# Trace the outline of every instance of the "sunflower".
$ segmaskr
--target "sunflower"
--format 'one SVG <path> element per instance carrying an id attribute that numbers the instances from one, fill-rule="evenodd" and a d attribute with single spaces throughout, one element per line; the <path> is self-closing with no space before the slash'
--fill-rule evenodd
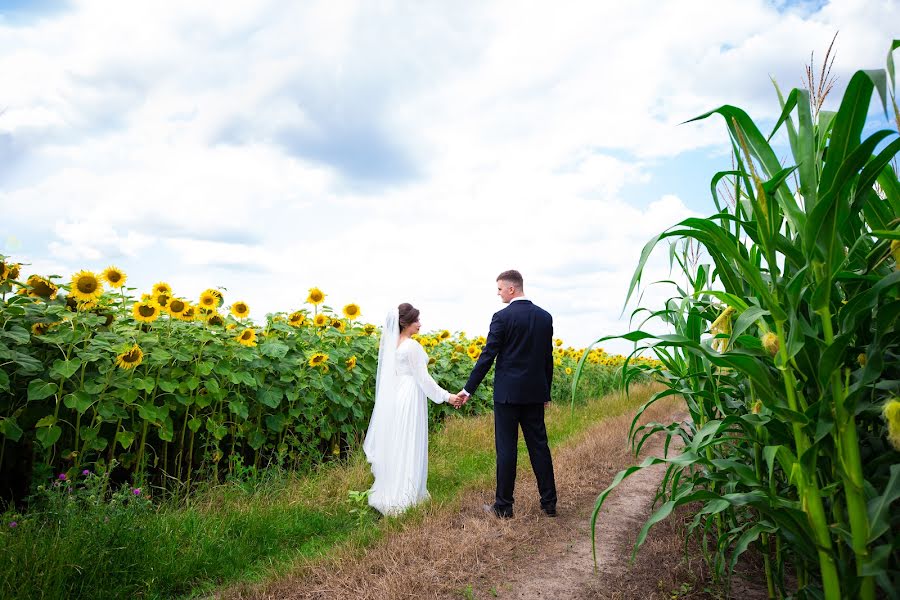
<path id="1" fill-rule="evenodd" d="M 327 366 L 326 364 L 329 358 L 327 354 L 320 352 L 315 352 L 309 359 L 308 364 L 312 367 Z"/>
<path id="2" fill-rule="evenodd" d="M 219 305 L 221 295 L 216 293 L 213 289 L 208 289 L 200 294 L 199 303 L 199 307 L 209 310 L 215 310 Z"/>
<path id="3" fill-rule="evenodd" d="M 366 324 L 363 328 L 363 330 L 365 334 L 369 335 L 373 334 L 376 330 L 376 326 L 372 324 Z"/>
<path id="4" fill-rule="evenodd" d="M 449 331 L 447 330 L 442 330 L 439 334 L 438 336 L 440 340 L 444 340 L 449 338 L 451 335 Z"/>
<path id="5" fill-rule="evenodd" d="M 160 294 L 166 294 L 170 296 L 172 294 L 172 290 L 171 286 L 167 283 L 163 282 L 157 282 L 153 287 L 153 295 L 156 296 Z"/>
<path id="6" fill-rule="evenodd" d="M 55 324 L 53 323 L 48 323 L 41 322 L 32 324 L 31 329 L 32 335 L 39 336 L 46 335 Z"/>
<path id="7" fill-rule="evenodd" d="M 325 327 L 330 323 L 330 319 L 326 315 L 322 314 L 315 315 L 314 322 L 315 326 L 320 327 Z"/>
<path id="8" fill-rule="evenodd" d="M 123 369 L 132 369 L 141 364 L 143 357 L 143 353 L 137 344 L 134 344 L 132 348 L 118 355 L 116 359 L 116 365 Z"/>
<path id="9" fill-rule="evenodd" d="M 4 262 L 0 262 L 0 281 L 9 280 L 15 280 L 19 278 L 21 264 L 13 263 L 8 264 Z"/>
<path id="10" fill-rule="evenodd" d="M 359 306 L 355 303 L 351 303 L 343 307 L 343 313 L 346 318 L 352 320 L 359 317 L 361 311 Z"/>
<path id="11" fill-rule="evenodd" d="M 246 328 L 236 338 L 239 343 L 245 346 L 250 347 L 256 346 L 256 335 L 255 331 L 251 328 Z"/>
<path id="12" fill-rule="evenodd" d="M 59 288 L 48 279 L 35 275 L 30 275 L 26 282 L 27 289 L 26 294 L 30 297 L 51 300 L 56 298 Z"/>
<path id="13" fill-rule="evenodd" d="M 306 322 L 306 318 L 304 314 L 300 311 L 296 311 L 290 315 L 288 321 L 291 326 L 295 327 L 299 327 L 303 326 Z"/>
<path id="14" fill-rule="evenodd" d="M 154 296 L 155 301 L 161 308 L 166 308 L 168 304 L 171 299 L 171 295 L 168 293 L 159 293 Z"/>
<path id="15" fill-rule="evenodd" d="M 219 327 L 223 326 L 225 322 L 223 317 L 217 312 L 213 312 L 208 315 L 206 319 L 206 324 L 213 327 Z"/>
<path id="16" fill-rule="evenodd" d="M 473 359 L 477 359 L 481 352 L 481 350 L 475 345 L 470 345 L 467 350 L 467 354 Z"/>
<path id="17" fill-rule="evenodd" d="M 173 298 L 167 303 L 166 308 L 170 315 L 174 317 L 178 318 L 182 317 L 188 306 L 183 300 L 177 298 Z"/>
<path id="18" fill-rule="evenodd" d="M 248 316 L 250 311 L 249 307 L 246 303 L 242 301 L 238 301 L 232 305 L 230 310 L 231 314 L 240 319 L 244 318 Z"/>
<path id="19" fill-rule="evenodd" d="M 190 304 L 186 303 L 186 307 L 184 311 L 179 318 L 184 321 L 192 321 L 196 319 L 197 315 L 197 308 Z"/>
<path id="20" fill-rule="evenodd" d="M 558 338 L 554 340 L 554 342 L 555 346 L 560 347 L 558 346 L 562 346 L 563 342 L 561 339 Z"/>
<path id="21" fill-rule="evenodd" d="M 100 277 L 108 283 L 112 287 L 122 287 L 125 285 L 127 278 L 126 274 L 115 266 L 109 266 L 101 273 Z"/>
<path id="22" fill-rule="evenodd" d="M 332 319 L 330 323 L 332 327 L 336 329 L 342 333 L 344 333 L 346 329 L 346 324 L 343 320 L 339 319 Z"/>
<path id="23" fill-rule="evenodd" d="M 148 323 L 155 321 L 160 315 L 162 308 L 153 300 L 143 301 L 134 303 L 132 310 L 132 314 L 137 321 Z"/>
<path id="24" fill-rule="evenodd" d="M 571 375 L 572 373 L 572 368 L 570 367 L 566 367 L 565 370 L 565 374 L 567 375 Z"/>
<path id="25" fill-rule="evenodd" d="M 311 304 L 316 305 L 320 304 L 323 302 L 326 295 L 318 288 L 314 287 L 315 288 L 310 288 L 308 297 L 306 301 Z"/>
<path id="26" fill-rule="evenodd" d="M 356 367 L 357 363 L 357 358 L 356 356 L 352 356 L 346 361 L 347 369 L 351 371 Z"/>

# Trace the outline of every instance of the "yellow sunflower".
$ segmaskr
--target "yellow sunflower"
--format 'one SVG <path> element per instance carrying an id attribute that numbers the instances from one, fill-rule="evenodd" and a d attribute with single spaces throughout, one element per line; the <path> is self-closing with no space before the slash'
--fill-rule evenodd
<path id="1" fill-rule="evenodd" d="M 359 317 L 361 312 L 359 306 L 354 303 L 350 303 L 343 307 L 343 313 L 346 318 L 351 320 L 355 319 Z"/>
<path id="2" fill-rule="evenodd" d="M 150 323 L 159 318 L 162 308 L 153 300 L 135 302 L 132 308 L 132 313 L 135 319 L 140 322 Z"/>
<path id="3" fill-rule="evenodd" d="M 558 338 L 554 340 L 554 342 L 555 346 L 559 347 L 562 346 L 563 342 L 561 339 Z"/>
<path id="4" fill-rule="evenodd" d="M 572 372 L 572 368 L 568 367 L 566 367 L 565 370 L 565 374 L 567 375 L 571 375 L 573 371 Z"/>
<path id="5" fill-rule="evenodd" d="M 470 345 L 467 350 L 467 353 L 473 360 L 479 358 L 481 351 L 476 345 Z"/>
<path id="6" fill-rule="evenodd" d="M 126 274 L 115 266 L 109 266 L 102 272 L 100 277 L 108 283 L 112 287 L 122 287 L 125 285 L 127 278 Z"/>
<path id="7" fill-rule="evenodd" d="M 132 369 L 141 364 L 143 357 L 143 353 L 137 344 L 134 344 L 132 348 L 118 355 L 116 359 L 116 365 L 123 369 Z"/>
<path id="8" fill-rule="evenodd" d="M 19 278 L 21 264 L 13 263 L 8 264 L 4 262 L 0 262 L 0 281 L 9 280 L 15 280 Z"/>
<path id="9" fill-rule="evenodd" d="M 357 364 L 357 358 L 356 356 L 352 356 L 346 361 L 347 369 L 352 371 L 356 366 Z"/>
<path id="10" fill-rule="evenodd" d="M 342 333 L 344 333 L 346 329 L 346 324 L 343 320 L 337 319 L 331 319 L 331 326 L 336 329 Z"/>
<path id="11" fill-rule="evenodd" d="M 373 334 L 376 330 L 376 326 L 372 324 L 366 324 L 363 328 L 363 330 L 365 334 L 369 335 Z"/>
<path id="12" fill-rule="evenodd" d="M 330 318 L 323 314 L 319 314 L 315 316 L 314 321 L 315 326 L 320 327 L 326 327 L 330 322 Z"/>
<path id="13" fill-rule="evenodd" d="M 173 298 L 167 303 L 166 308 L 170 315 L 179 319 L 184 313 L 187 310 L 188 306 L 183 300 L 177 298 Z"/>
<path id="14" fill-rule="evenodd" d="M 223 317 L 217 312 L 213 312 L 208 315 L 206 319 L 206 324 L 213 327 L 220 327 L 224 325 L 225 321 Z"/>
<path id="15" fill-rule="evenodd" d="M 308 364 L 312 367 L 326 366 L 328 359 L 329 358 L 327 354 L 320 352 L 315 352 L 309 359 Z"/>
<path id="16" fill-rule="evenodd" d="M 315 288 L 310 288 L 308 297 L 306 302 L 316 305 L 320 304 L 323 302 L 326 295 L 318 288 L 314 287 Z"/>
<path id="17" fill-rule="evenodd" d="M 154 296 L 154 300 L 159 306 L 166 309 L 168 304 L 171 299 L 171 295 L 168 293 L 159 293 Z"/>
<path id="18" fill-rule="evenodd" d="M 238 301 L 232 305 L 230 310 L 231 314 L 240 319 L 245 318 L 249 315 L 250 310 L 248 305 L 242 301 Z"/>
<path id="19" fill-rule="evenodd" d="M 451 335 L 449 331 L 447 330 L 442 330 L 439 334 L 438 336 L 440 340 L 444 340 L 449 338 Z"/>
<path id="20" fill-rule="evenodd" d="M 171 296 L 172 292 L 172 288 L 168 283 L 162 282 L 158 282 L 153 286 L 153 290 L 152 292 L 154 296 L 158 296 L 160 294 L 166 294 Z"/>
<path id="21" fill-rule="evenodd" d="M 306 316 L 300 311 L 296 311 L 290 315 L 288 321 L 291 326 L 295 327 L 299 327 L 303 326 L 306 322 Z"/>
<path id="22" fill-rule="evenodd" d="M 41 322 L 32 324 L 31 329 L 32 335 L 39 336 L 46 335 L 55 324 L 53 323 L 45 323 Z"/>
<path id="23" fill-rule="evenodd" d="M 52 300 L 56 298 L 59 288 L 48 279 L 35 275 L 30 275 L 25 284 L 29 289 L 25 292 L 29 297 L 38 298 L 42 298 L 48 300 Z"/>
<path id="24" fill-rule="evenodd" d="M 189 303 L 186 303 L 186 308 L 181 314 L 179 318 L 184 321 L 193 321 L 197 316 L 197 308 Z"/>
<path id="25" fill-rule="evenodd" d="M 199 303 L 199 307 L 209 310 L 214 310 L 219 306 L 219 302 L 221 298 L 220 294 L 217 295 L 214 290 L 208 289 L 200 294 Z"/>
<path id="26" fill-rule="evenodd" d="M 236 339 L 241 344 L 245 346 L 250 347 L 256 346 L 256 335 L 255 331 L 251 328 L 247 328 L 242 331 Z"/>

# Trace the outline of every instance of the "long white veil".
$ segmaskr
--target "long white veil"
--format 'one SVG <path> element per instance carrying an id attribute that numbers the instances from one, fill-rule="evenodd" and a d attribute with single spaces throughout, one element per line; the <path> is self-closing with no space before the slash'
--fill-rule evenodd
<path id="1" fill-rule="evenodd" d="M 373 473 L 380 466 L 385 464 L 389 450 L 392 446 L 391 441 L 392 435 L 390 417 L 397 395 L 396 352 L 399 335 L 399 308 L 394 308 L 388 312 L 381 335 L 377 368 L 375 404 L 363 446 L 368 462 L 372 464 Z"/>

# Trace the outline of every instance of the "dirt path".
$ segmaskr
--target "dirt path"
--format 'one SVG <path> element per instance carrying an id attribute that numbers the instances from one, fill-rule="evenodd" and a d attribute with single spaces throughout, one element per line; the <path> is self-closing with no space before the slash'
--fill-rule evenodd
<path id="1" fill-rule="evenodd" d="M 466 493 L 454 507 L 436 507 L 421 520 L 401 523 L 400 528 L 366 549 L 350 549 L 339 556 L 298 564 L 292 575 L 261 587 L 245 585 L 228 590 L 223 597 L 260 599 L 383 598 L 669 598 L 678 576 L 684 550 L 676 531 L 660 524 L 663 541 L 655 547 L 652 538 L 639 555 L 638 565 L 629 565 L 630 550 L 639 529 L 648 515 L 664 467 L 649 468 L 631 476 L 611 495 L 599 521 L 598 544 L 600 571 L 593 570 L 590 535 L 590 516 L 597 494 L 607 486 L 617 472 L 635 461 L 624 443 L 630 419 L 628 415 L 600 422 L 578 440 L 553 454 L 560 501 L 558 518 L 548 518 L 539 511 L 533 475 L 526 460 L 517 478 L 515 518 L 503 521 L 485 515 L 480 506 L 492 499 L 493 489 Z M 674 404 L 657 403 L 645 417 L 659 421 L 673 418 Z M 647 449 L 652 454 L 661 451 L 660 440 Z"/>

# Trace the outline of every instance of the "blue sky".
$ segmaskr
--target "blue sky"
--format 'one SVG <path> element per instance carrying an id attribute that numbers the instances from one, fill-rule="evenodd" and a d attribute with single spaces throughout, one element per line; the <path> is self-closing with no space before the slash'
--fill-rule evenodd
<path id="1" fill-rule="evenodd" d="M 498 306 L 493 276 L 510 267 L 524 272 L 528 295 L 555 315 L 556 333 L 575 346 L 628 327 L 619 315 L 632 271 L 645 240 L 684 217 L 713 211 L 707 185 L 715 172 L 731 165 L 722 118 L 687 124 L 681 122 L 725 103 L 741 106 L 766 129 L 779 113 L 770 75 L 787 91 L 800 83 L 811 52 L 820 60 L 837 30 L 834 103 L 856 68 L 881 68 L 900 15 L 900 0 L 771 2 L 761 0 L 526 3 L 211 2 L 182 3 L 32 2 L 0 0 L 0 79 L 14 83 L 0 89 L 0 252 L 29 264 L 24 271 L 68 277 L 79 269 L 123 268 L 139 292 L 164 279 L 189 300 L 211 285 L 227 288 L 226 300 L 247 300 L 254 316 L 298 308 L 312 285 L 326 290 L 331 306 L 359 302 L 364 318 L 379 324 L 388 307 L 407 300 L 422 308 L 424 327 L 483 333 Z M 667 276 L 665 256 L 652 260 L 645 281 Z M 883 125 L 873 105 L 873 128 Z"/>

